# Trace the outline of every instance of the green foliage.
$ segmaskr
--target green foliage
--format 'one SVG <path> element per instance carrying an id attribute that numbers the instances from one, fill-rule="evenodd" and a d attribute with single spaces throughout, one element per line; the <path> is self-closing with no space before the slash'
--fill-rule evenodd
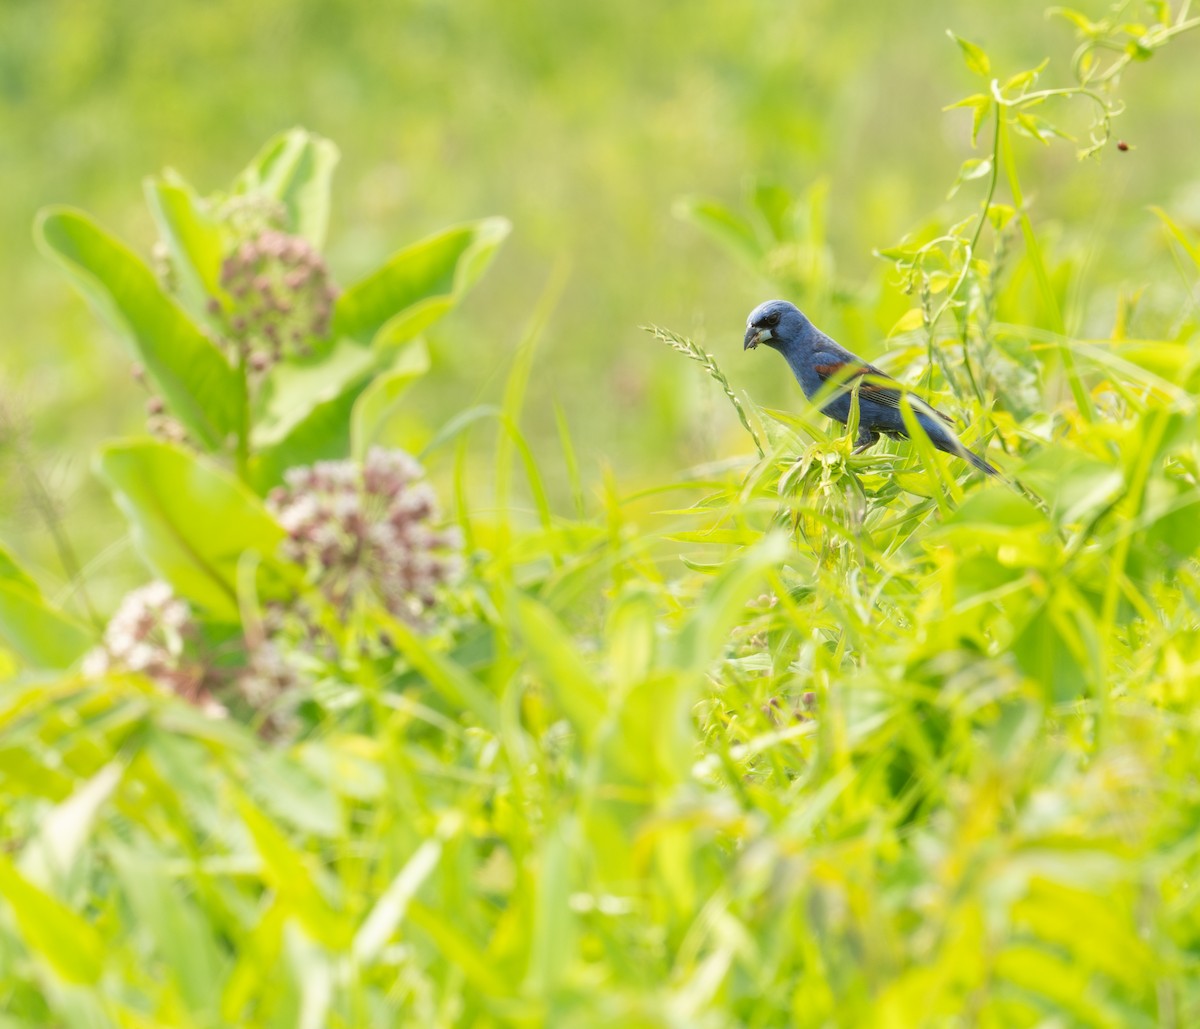
<path id="1" fill-rule="evenodd" d="M 879 253 L 891 282 L 863 281 L 834 264 L 826 186 L 751 185 L 746 216 L 715 200 L 684 200 L 677 211 L 850 343 L 887 333 L 886 368 L 964 422 L 963 435 L 1012 480 L 985 481 L 917 436 L 862 454 L 793 389 L 786 412 L 750 399 L 714 349 L 666 328 L 651 333 L 708 378 L 742 440 L 735 456 L 638 489 L 613 472 L 593 496 L 577 485 L 567 513 L 542 483 L 548 460 L 525 430 L 560 278 L 551 279 L 520 343 L 500 405 L 465 406 L 425 433 L 429 461 L 453 455 L 454 518 L 466 541 L 462 577 L 398 599 L 381 586 L 387 564 L 432 568 L 452 546 L 411 463 L 397 457 L 438 354 L 424 333 L 465 298 L 509 231 L 499 218 L 453 227 L 405 248 L 330 301 L 328 319 L 277 311 L 260 324 L 312 326 L 275 349 L 266 330 L 236 327 L 246 308 L 227 261 L 285 280 L 262 252 L 319 281 L 335 148 L 297 129 L 272 140 L 228 192 L 203 198 L 173 171 L 148 182 L 147 197 L 163 243 L 158 276 L 83 215 L 56 209 L 38 222 L 47 253 L 132 347 L 155 391 L 157 434 L 101 444 L 93 465 L 129 528 L 132 554 L 159 578 L 157 662 L 133 662 L 120 609 L 102 636 L 70 612 L 84 584 L 105 596 L 109 568 L 93 562 L 56 594 L 37 567 L 0 550 L 0 640 L 11 675 L 0 688 L 0 993 L 11 1024 L 82 1026 L 634 1025 L 639 1026 L 1188 1026 L 1200 1018 L 1200 925 L 1192 899 L 1200 744 L 1199 334 L 1192 295 L 1200 243 L 1185 217 L 1164 206 L 1147 219 L 1185 275 L 1156 285 L 1150 312 L 1134 288 L 1087 334 L 1074 310 L 1089 289 L 1025 194 L 1054 126 L 1030 112 L 1059 97 L 1086 96 L 1105 138 L 1117 113 L 1113 67 L 1076 57 L 1077 86 L 1034 91 L 1051 64 L 1004 78 L 999 56 L 954 36 L 969 69 L 989 85 L 964 103 L 988 152 L 962 165 L 949 206 Z M 1163 3 L 1146 25 L 1073 16 L 1085 52 L 1142 58 L 1192 25 Z M 577 397 L 559 397 L 559 445 L 575 482 Z M 496 437 L 490 475 L 479 442 Z"/>

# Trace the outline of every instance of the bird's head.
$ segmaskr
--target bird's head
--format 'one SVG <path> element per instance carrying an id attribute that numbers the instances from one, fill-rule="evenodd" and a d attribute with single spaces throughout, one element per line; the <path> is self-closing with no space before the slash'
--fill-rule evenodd
<path id="1" fill-rule="evenodd" d="M 792 303 L 782 300 L 770 300 L 761 304 L 752 311 L 748 319 L 744 342 L 744 350 L 753 349 L 762 344 L 778 348 L 800 338 L 810 324 L 805 315 Z"/>

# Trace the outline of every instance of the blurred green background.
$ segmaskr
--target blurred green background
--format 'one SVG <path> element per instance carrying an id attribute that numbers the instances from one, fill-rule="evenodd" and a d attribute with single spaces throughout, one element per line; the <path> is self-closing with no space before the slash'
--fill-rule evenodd
<path id="1" fill-rule="evenodd" d="M 945 29 L 983 43 L 1001 78 L 1052 56 L 1044 82 L 1068 85 L 1073 30 L 1036 3 L 840 4 L 831 0 L 563 3 L 556 0 L 367 3 L 215 0 L 206 4 L 8 0 L 0 9 L 0 190 L 4 436 L 0 532 L 43 573 L 58 574 L 44 528 L 34 513 L 15 458 L 21 451 L 41 470 L 87 555 L 119 533 L 119 521 L 86 468 L 93 442 L 144 426 L 144 394 L 130 379 L 123 353 L 31 243 L 30 224 L 39 205 L 59 201 L 83 207 L 145 254 L 153 241 L 139 180 L 170 164 L 205 193 L 223 187 L 269 136 L 296 123 L 332 138 L 342 149 L 329 251 L 336 277 L 345 285 L 398 246 L 450 223 L 490 214 L 510 216 L 516 229 L 492 271 L 462 309 L 432 331 L 435 373 L 412 394 L 412 420 L 428 433 L 468 404 L 497 397 L 525 324 L 557 268 L 566 280 L 542 340 L 523 425 L 555 487 L 555 403 L 565 408 L 588 481 L 606 464 L 629 490 L 688 464 L 746 448 L 728 407 L 698 370 L 672 356 L 638 328 L 649 321 L 669 325 L 717 353 L 736 385 L 771 407 L 795 405 L 800 394 L 773 360 L 739 353 L 746 311 L 776 290 L 671 212 L 680 196 L 702 193 L 739 206 L 751 181 L 766 179 L 801 194 L 819 179 L 828 183 L 828 243 L 843 296 L 872 297 L 894 290 L 873 251 L 920 227 L 933 210 L 952 220 L 975 208 L 977 188 L 944 199 L 960 162 L 970 154 L 968 114 L 941 109 L 976 88 Z M 1092 306 L 1071 313 L 1078 333 L 1108 333 L 1121 285 L 1149 285 L 1175 273 L 1149 204 L 1161 204 L 1186 226 L 1200 224 L 1200 134 L 1196 130 L 1194 50 L 1185 42 L 1132 69 L 1121 89 L 1129 108 L 1116 130 L 1134 149 L 1080 164 L 1070 144 L 1024 144 L 1022 176 L 1039 220 L 1083 226 L 1082 235 L 1057 239 L 1057 259 L 1072 254 Z M 834 303 L 820 313 L 827 328 L 868 353 L 879 353 L 889 322 L 843 321 Z"/>

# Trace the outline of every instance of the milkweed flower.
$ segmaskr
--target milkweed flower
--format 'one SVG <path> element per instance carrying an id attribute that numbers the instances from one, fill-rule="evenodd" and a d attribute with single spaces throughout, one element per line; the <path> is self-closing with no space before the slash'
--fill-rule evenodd
<path id="1" fill-rule="evenodd" d="M 417 626 L 436 603 L 439 590 L 460 574 L 461 537 L 456 528 L 438 528 L 439 512 L 436 495 L 418 462 L 403 450 L 372 448 L 361 466 L 351 460 L 327 461 L 292 469 L 285 476 L 285 485 L 272 491 L 267 503 L 288 534 L 283 546 L 284 555 L 304 567 L 310 579 L 344 614 L 357 596 L 372 596 L 397 617 Z"/>
<path id="2" fill-rule="evenodd" d="M 230 299 L 228 308 L 215 298 L 210 301 L 210 313 L 224 320 L 224 330 L 229 342 L 252 372 L 260 375 L 286 356 L 308 356 L 314 340 L 324 339 L 329 335 L 333 304 L 339 294 L 323 258 L 307 239 L 269 228 L 242 242 L 222 263 L 219 283 Z"/>
<path id="3" fill-rule="evenodd" d="M 144 675 L 164 689 L 175 693 L 212 713 L 225 713 L 210 692 L 206 665 L 196 657 L 194 649 L 198 634 L 198 627 L 186 603 L 175 595 L 167 582 L 154 581 L 127 594 L 108 623 L 101 644 L 85 657 L 81 669 L 86 675 L 94 676 L 112 672 L 129 672 Z"/>

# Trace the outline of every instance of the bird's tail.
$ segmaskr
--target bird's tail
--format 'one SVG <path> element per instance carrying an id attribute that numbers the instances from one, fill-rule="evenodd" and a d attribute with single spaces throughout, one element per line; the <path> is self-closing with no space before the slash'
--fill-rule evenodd
<path id="1" fill-rule="evenodd" d="M 966 447 L 953 431 L 943 424 L 919 415 L 918 420 L 922 428 L 924 428 L 932 444 L 938 449 L 966 460 L 980 471 L 990 476 L 1003 477 L 998 470 Z"/>
<path id="2" fill-rule="evenodd" d="M 986 461 L 964 446 L 962 446 L 958 454 L 979 470 L 984 473 L 991 476 L 1000 476 L 1000 472 Z"/>

